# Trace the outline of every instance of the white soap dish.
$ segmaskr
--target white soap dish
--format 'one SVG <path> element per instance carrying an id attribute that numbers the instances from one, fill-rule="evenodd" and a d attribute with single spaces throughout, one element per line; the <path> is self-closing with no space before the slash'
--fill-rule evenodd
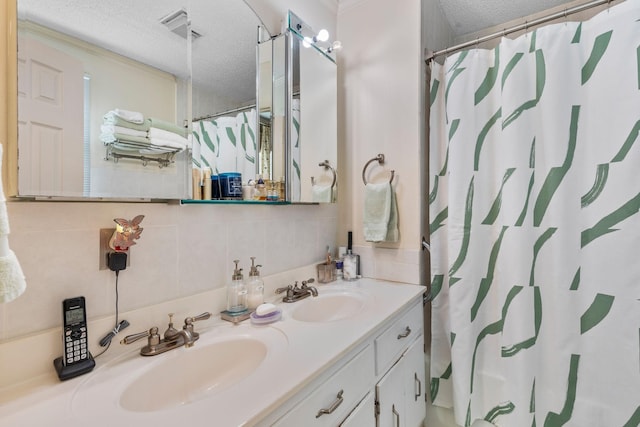
<path id="1" fill-rule="evenodd" d="M 259 315 L 255 312 L 251 313 L 250 319 L 252 324 L 261 325 L 272 323 L 277 321 L 281 319 L 282 315 L 282 311 L 278 309 L 263 316 Z"/>

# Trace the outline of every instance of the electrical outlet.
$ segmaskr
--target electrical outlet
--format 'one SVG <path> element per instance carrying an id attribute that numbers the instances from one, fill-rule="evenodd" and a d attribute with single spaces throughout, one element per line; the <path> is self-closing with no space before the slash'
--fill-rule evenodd
<path id="1" fill-rule="evenodd" d="M 112 236 L 116 229 L 114 228 L 110 228 L 108 229 L 104 228 L 100 230 L 100 238 L 99 261 L 99 270 L 108 270 L 108 254 L 115 251 L 109 247 L 109 242 Z M 130 265 L 130 261 L 131 255 L 128 250 L 127 253 L 128 254 L 126 264 L 128 268 Z"/>

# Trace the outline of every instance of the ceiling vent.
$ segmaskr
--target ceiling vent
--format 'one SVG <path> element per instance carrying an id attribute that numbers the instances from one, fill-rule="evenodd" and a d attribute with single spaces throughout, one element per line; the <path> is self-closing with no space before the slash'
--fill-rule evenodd
<path id="1" fill-rule="evenodd" d="M 180 9 L 180 10 L 173 12 L 162 18 L 161 17 L 160 23 L 164 25 L 172 32 L 176 34 L 185 39 L 187 38 L 188 17 L 187 13 L 184 9 Z M 195 40 L 203 35 L 192 29 L 191 30 L 192 40 Z"/>

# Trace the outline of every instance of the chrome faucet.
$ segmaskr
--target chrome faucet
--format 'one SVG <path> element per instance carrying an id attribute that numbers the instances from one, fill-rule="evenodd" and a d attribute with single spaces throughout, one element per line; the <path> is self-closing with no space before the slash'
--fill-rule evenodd
<path id="1" fill-rule="evenodd" d="M 300 300 L 310 296 L 314 297 L 318 296 L 318 292 L 316 288 L 312 286 L 308 286 L 309 283 L 313 283 L 315 280 L 311 278 L 307 280 L 302 282 L 301 286 L 299 286 L 297 281 L 292 285 L 285 287 L 276 289 L 274 293 L 279 294 L 285 292 L 287 293 L 283 298 L 283 302 L 288 303 L 292 303 Z"/>
<path id="2" fill-rule="evenodd" d="M 199 333 L 194 331 L 193 324 L 196 321 L 209 319 L 212 313 L 206 312 L 196 316 L 186 318 L 182 330 L 174 329 L 172 319 L 174 313 L 169 313 L 169 324 L 167 330 L 165 330 L 163 339 L 160 337 L 158 328 L 154 326 L 147 331 L 129 335 L 120 341 L 121 344 L 130 344 L 144 338 L 148 338 L 148 344 L 140 349 L 140 354 L 144 356 L 154 356 L 182 346 L 187 347 L 192 347 L 195 342 L 199 337 Z"/>

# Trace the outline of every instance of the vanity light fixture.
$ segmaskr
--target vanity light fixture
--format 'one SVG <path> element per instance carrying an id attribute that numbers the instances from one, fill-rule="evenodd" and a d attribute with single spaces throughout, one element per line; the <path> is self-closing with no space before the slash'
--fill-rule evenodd
<path id="1" fill-rule="evenodd" d="M 318 42 L 325 42 L 329 40 L 329 32 L 325 29 L 321 29 L 318 33 L 318 34 L 312 37 L 305 36 L 303 40 L 303 46 L 307 48 L 314 44 Z"/>

